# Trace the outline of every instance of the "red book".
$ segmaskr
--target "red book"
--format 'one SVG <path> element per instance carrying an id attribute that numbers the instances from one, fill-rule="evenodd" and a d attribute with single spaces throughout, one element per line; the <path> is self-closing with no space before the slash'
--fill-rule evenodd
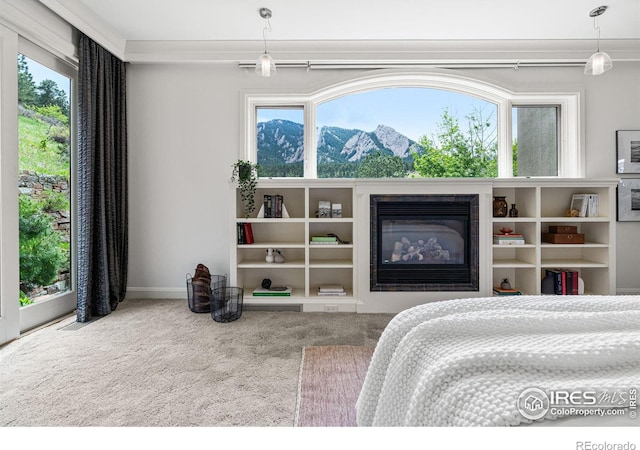
<path id="1" fill-rule="evenodd" d="M 566 271 L 562 271 L 561 273 L 562 275 L 562 295 L 567 295 L 567 281 L 566 277 L 567 275 Z"/>
<path id="2" fill-rule="evenodd" d="M 253 236 L 251 223 L 244 223 L 245 241 L 246 244 L 253 244 L 254 242 L 254 238 Z"/>
<path id="3" fill-rule="evenodd" d="M 579 273 L 576 271 L 573 272 L 572 285 L 572 295 L 578 295 L 579 287 L 578 289 L 579 283 Z"/>

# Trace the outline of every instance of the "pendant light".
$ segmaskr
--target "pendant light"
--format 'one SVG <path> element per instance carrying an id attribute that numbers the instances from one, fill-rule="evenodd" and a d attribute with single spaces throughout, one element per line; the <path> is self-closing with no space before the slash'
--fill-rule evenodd
<path id="1" fill-rule="evenodd" d="M 608 6 L 601 6 L 590 11 L 589 16 L 594 18 L 594 27 L 597 31 L 597 47 L 596 51 L 588 60 L 585 66 L 584 73 L 590 75 L 599 75 L 609 70 L 614 66 L 611 58 L 607 53 L 599 51 L 600 32 L 600 28 L 597 24 L 597 17 L 603 14 L 606 10 Z"/>
<path id="2" fill-rule="evenodd" d="M 276 72 L 276 66 L 267 49 L 266 36 L 266 31 L 272 31 L 269 19 L 272 17 L 272 13 L 270 9 L 266 8 L 261 8 L 259 11 L 260 16 L 265 20 L 267 25 L 263 29 L 264 52 L 258 59 L 255 70 L 257 74 L 261 75 L 263 77 L 275 76 Z"/>

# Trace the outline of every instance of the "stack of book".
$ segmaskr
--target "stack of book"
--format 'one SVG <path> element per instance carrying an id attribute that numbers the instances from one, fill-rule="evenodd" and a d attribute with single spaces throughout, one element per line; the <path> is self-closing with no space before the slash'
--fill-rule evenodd
<path id="1" fill-rule="evenodd" d="M 545 275 L 553 277 L 554 283 L 554 294 L 559 295 L 579 295 L 579 273 L 576 271 L 561 269 L 547 269 Z"/>
<path id="2" fill-rule="evenodd" d="M 263 207 L 264 218 L 283 218 L 283 196 L 278 194 L 276 195 L 270 195 L 264 194 Z"/>
<path id="3" fill-rule="evenodd" d="M 318 296 L 346 296 L 346 292 L 343 286 L 337 285 L 323 285 L 318 288 Z"/>
<path id="4" fill-rule="evenodd" d="M 291 287 L 285 286 L 280 287 L 276 286 L 268 289 L 262 288 L 258 288 L 253 290 L 253 296 L 266 296 L 270 297 L 279 296 L 291 296 L 291 291 L 292 291 Z"/>
<path id="5" fill-rule="evenodd" d="M 521 295 L 521 292 L 513 288 L 507 289 L 502 288 L 498 286 L 493 288 L 493 294 L 499 296 L 506 296 Z"/>
<path id="6" fill-rule="evenodd" d="M 254 244 L 254 236 L 253 236 L 251 223 L 245 222 L 237 222 L 237 243 L 241 245 L 248 244 Z"/>
<path id="7" fill-rule="evenodd" d="M 309 242 L 313 245 L 338 245 L 339 243 L 337 237 L 333 236 L 312 236 L 311 238 L 311 242 Z"/>
<path id="8" fill-rule="evenodd" d="M 493 244 L 500 245 L 522 245 L 526 243 L 522 234 L 513 234 L 493 234 Z"/>

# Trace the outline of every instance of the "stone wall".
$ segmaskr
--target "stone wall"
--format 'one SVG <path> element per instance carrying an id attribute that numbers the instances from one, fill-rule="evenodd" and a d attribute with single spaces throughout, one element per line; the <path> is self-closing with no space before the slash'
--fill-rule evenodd
<path id="1" fill-rule="evenodd" d="M 20 195 L 26 195 L 35 199 L 42 198 L 48 192 L 55 192 L 63 194 L 68 198 L 70 194 L 68 178 L 60 176 L 41 175 L 31 171 L 22 171 L 19 175 L 19 182 L 18 186 Z M 71 242 L 71 215 L 69 210 L 57 210 L 48 213 L 54 218 L 54 229 L 60 231 L 64 242 Z M 58 279 L 52 285 L 39 288 L 26 294 L 31 298 L 38 297 L 44 295 L 50 295 L 68 289 L 69 283 L 69 273 L 65 271 L 58 274 Z"/>

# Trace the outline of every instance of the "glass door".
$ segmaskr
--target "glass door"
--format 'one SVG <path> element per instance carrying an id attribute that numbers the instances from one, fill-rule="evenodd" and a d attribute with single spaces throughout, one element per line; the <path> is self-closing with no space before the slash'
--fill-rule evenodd
<path id="1" fill-rule="evenodd" d="M 74 96 L 72 91 L 75 70 L 56 58 L 31 44 L 21 43 L 18 57 L 18 164 L 19 248 L 20 266 L 19 295 L 20 311 L 20 331 L 25 331 L 73 311 L 77 307 L 74 283 L 74 243 L 75 231 L 74 227 L 73 174 L 75 147 L 72 100 Z"/>

